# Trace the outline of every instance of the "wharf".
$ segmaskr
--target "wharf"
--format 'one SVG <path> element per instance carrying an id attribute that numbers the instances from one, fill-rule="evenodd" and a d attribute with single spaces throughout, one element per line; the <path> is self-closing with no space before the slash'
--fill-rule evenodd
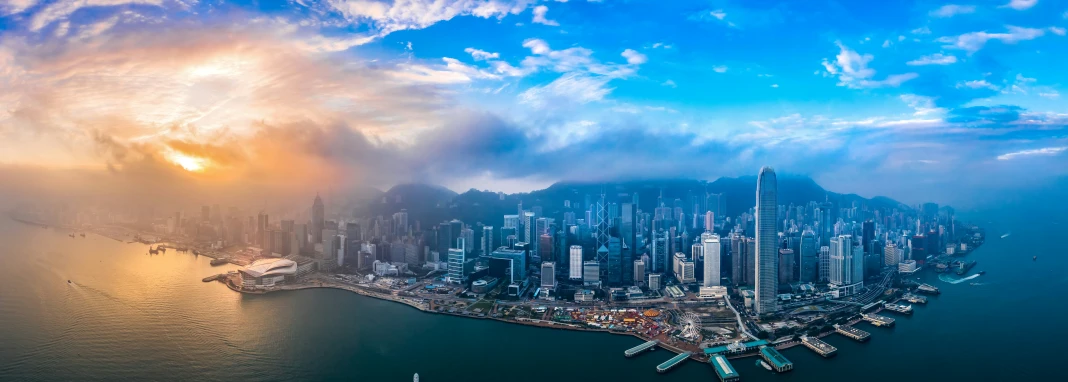
<path id="1" fill-rule="evenodd" d="M 777 372 L 782 373 L 793 369 L 793 364 L 779 352 L 774 348 L 770 346 L 766 346 L 760 349 L 760 354 L 763 359 L 770 364 L 771 367 Z"/>
<path id="2" fill-rule="evenodd" d="M 890 327 L 894 326 L 895 322 L 893 318 L 875 314 L 861 314 L 862 319 L 869 322 L 874 325 L 881 327 Z"/>
<path id="3" fill-rule="evenodd" d="M 857 329 L 851 326 L 841 325 L 835 325 L 834 327 L 837 332 L 845 336 L 858 341 L 861 342 L 867 341 L 871 335 L 869 333 L 862 330 Z"/>
<path id="4" fill-rule="evenodd" d="M 813 337 L 803 336 L 801 339 L 802 344 L 824 357 L 826 358 L 834 356 L 837 352 L 837 348 L 817 338 Z"/>
<path id="5" fill-rule="evenodd" d="M 906 294 L 901 298 L 911 303 L 916 304 L 926 304 L 927 302 L 927 297 L 911 294 Z"/>
<path id="6" fill-rule="evenodd" d="M 722 354 L 713 354 L 708 360 L 715 370 L 717 375 L 721 382 L 731 382 L 740 380 L 740 376 L 734 368 L 730 364 L 728 360 Z"/>
<path id="7" fill-rule="evenodd" d="M 641 353 L 648 350 L 653 350 L 658 343 L 659 345 L 660 340 L 652 340 L 629 349 L 624 352 L 625 357 L 632 357 Z"/>
<path id="8" fill-rule="evenodd" d="M 657 373 L 664 373 L 668 371 L 688 359 L 693 353 L 688 351 L 679 354 L 664 362 L 657 366 Z"/>
<path id="9" fill-rule="evenodd" d="M 934 295 L 941 294 L 938 288 L 928 284 L 923 283 L 919 285 L 916 290 L 919 293 Z"/>

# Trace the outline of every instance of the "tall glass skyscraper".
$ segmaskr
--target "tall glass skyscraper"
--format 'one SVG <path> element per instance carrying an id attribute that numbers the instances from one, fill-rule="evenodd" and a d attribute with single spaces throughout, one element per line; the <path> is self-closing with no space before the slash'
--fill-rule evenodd
<path id="1" fill-rule="evenodd" d="M 756 254 L 755 311 L 759 316 L 777 311 L 778 272 L 777 219 L 777 181 L 775 172 L 771 167 L 765 166 L 759 171 L 756 193 L 756 242 L 755 246 Z"/>

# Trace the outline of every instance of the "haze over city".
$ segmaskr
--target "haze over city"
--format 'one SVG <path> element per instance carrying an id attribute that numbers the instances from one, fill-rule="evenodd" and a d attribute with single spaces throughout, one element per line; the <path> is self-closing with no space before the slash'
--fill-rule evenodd
<path id="1" fill-rule="evenodd" d="M 722 176 L 751 175 L 763 165 L 775 165 L 780 173 L 806 175 L 837 192 L 888 196 L 910 203 L 932 201 L 969 205 L 991 193 L 1033 187 L 1065 174 L 1065 112 L 1060 88 L 1068 79 L 1063 70 L 1067 4 L 1056 1 L 984 1 L 961 5 L 938 2 L 544 1 L 288 1 L 248 2 L 111 0 L 78 2 L 19 0 L 0 4 L 0 160 L 6 193 L 27 196 L 90 194 L 142 198 L 150 189 L 164 201 L 182 200 L 204 192 L 248 200 L 252 188 L 259 200 L 279 201 L 298 195 L 409 183 L 439 184 L 461 193 L 469 188 L 522 193 L 558 182 L 680 178 L 713 180 Z"/>

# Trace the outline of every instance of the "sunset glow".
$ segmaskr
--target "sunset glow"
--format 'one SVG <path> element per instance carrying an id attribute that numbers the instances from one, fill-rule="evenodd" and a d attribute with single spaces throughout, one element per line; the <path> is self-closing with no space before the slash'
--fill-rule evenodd
<path id="1" fill-rule="evenodd" d="M 186 170 L 192 172 L 203 172 L 209 160 L 202 158 L 192 156 L 177 152 L 171 152 L 167 157 L 169 160 Z"/>

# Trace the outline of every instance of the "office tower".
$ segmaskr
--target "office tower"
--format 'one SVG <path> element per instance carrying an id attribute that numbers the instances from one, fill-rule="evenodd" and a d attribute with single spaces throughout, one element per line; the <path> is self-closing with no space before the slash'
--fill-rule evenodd
<path id="1" fill-rule="evenodd" d="M 746 272 L 746 262 L 747 258 L 746 251 L 746 242 L 744 237 L 740 234 L 736 232 L 731 234 L 730 238 L 731 258 L 731 271 L 732 269 L 731 278 L 735 286 L 736 285 L 746 285 L 747 281 Z"/>
<path id="2" fill-rule="evenodd" d="M 490 253 L 488 261 L 490 274 L 496 277 L 508 277 L 510 283 L 520 283 L 526 279 L 526 254 L 524 250 L 511 249 L 502 247 L 497 249 Z"/>
<path id="3" fill-rule="evenodd" d="M 594 235 L 595 243 L 594 249 L 596 254 L 595 260 L 601 264 L 599 269 L 604 274 L 601 276 L 607 276 L 610 268 L 609 259 L 609 233 L 608 214 L 605 199 L 603 192 L 597 201 L 594 207 L 595 217 Z M 601 277 L 602 281 L 607 277 Z"/>
<path id="4" fill-rule="evenodd" d="M 639 259 L 633 261 L 633 270 L 632 275 L 634 284 L 638 284 L 644 281 L 645 271 L 645 265 L 644 261 Z"/>
<path id="5" fill-rule="evenodd" d="M 818 252 L 815 232 L 807 228 L 802 234 L 800 242 L 800 265 L 798 268 L 799 272 L 797 280 L 803 283 L 812 283 L 817 281 L 819 276 L 819 265 Z"/>
<path id="6" fill-rule="evenodd" d="M 441 254 L 447 254 L 448 250 L 449 249 L 454 247 L 455 240 L 455 236 L 453 236 L 459 232 L 454 233 L 452 230 L 452 225 L 447 222 L 438 223 L 437 232 L 437 251 Z"/>
<path id="7" fill-rule="evenodd" d="M 569 250 L 570 252 L 570 257 L 569 278 L 573 280 L 579 280 L 583 278 L 583 271 L 582 266 L 583 260 L 582 247 L 578 245 L 572 245 Z"/>
<path id="8" fill-rule="evenodd" d="M 481 248 L 480 255 L 484 256 L 490 253 L 495 248 L 493 239 L 494 237 L 493 232 L 494 226 L 482 226 L 483 233 L 481 239 Z"/>
<path id="9" fill-rule="evenodd" d="M 622 273 L 624 266 L 621 254 L 622 250 L 621 245 L 621 240 L 617 237 L 610 237 L 608 243 L 608 259 L 607 266 L 608 266 L 606 282 L 610 285 L 619 285 L 623 283 Z"/>
<path id="10" fill-rule="evenodd" d="M 704 219 L 704 230 L 711 232 L 715 230 L 714 224 L 714 213 L 711 211 L 706 211 Z"/>
<path id="11" fill-rule="evenodd" d="M 530 243 L 534 240 L 535 236 L 536 229 L 535 224 L 535 214 L 532 212 L 524 212 L 521 216 L 522 231 L 522 235 L 520 237 L 522 242 Z"/>
<path id="12" fill-rule="evenodd" d="M 648 276 L 648 280 L 647 284 L 649 290 L 660 290 L 661 284 L 661 274 L 657 273 L 650 273 Z"/>
<path id="13" fill-rule="evenodd" d="M 463 269 L 465 261 L 465 250 L 458 248 L 448 248 L 447 267 L 447 282 L 454 284 L 462 284 L 464 281 Z"/>
<path id="14" fill-rule="evenodd" d="M 720 266 L 721 262 L 721 249 L 720 238 L 718 235 L 710 233 L 701 234 L 702 253 L 704 258 L 703 271 L 703 281 L 702 286 L 720 286 L 721 274 Z"/>
<path id="15" fill-rule="evenodd" d="M 693 261 L 688 259 L 685 259 L 680 262 L 680 266 L 679 271 L 676 273 L 676 277 L 679 282 L 686 284 L 691 283 L 695 283 L 696 281 L 695 265 Z"/>
<path id="16" fill-rule="evenodd" d="M 569 266 L 570 254 L 568 250 L 569 248 L 566 231 L 558 229 L 555 234 L 556 238 L 554 245 L 556 247 L 554 256 L 554 260 L 557 264 L 561 264 L 555 269 L 563 275 L 569 273 Z"/>
<path id="17" fill-rule="evenodd" d="M 597 260 L 592 260 L 583 262 L 583 281 L 584 285 L 591 286 L 600 286 L 600 264 Z"/>
<path id="18" fill-rule="evenodd" d="M 745 238 L 746 251 L 745 253 L 746 257 L 745 266 L 746 266 L 745 273 L 747 285 L 754 285 L 756 277 L 756 242 L 754 238 L 749 237 Z"/>
<path id="19" fill-rule="evenodd" d="M 794 268 L 794 258 L 795 254 L 792 249 L 784 248 L 779 250 L 779 277 L 778 282 L 781 284 L 789 284 L 795 282 L 797 277 L 797 274 Z"/>
<path id="20" fill-rule="evenodd" d="M 546 261 L 553 262 L 552 252 L 553 254 L 553 238 L 550 234 L 546 233 L 540 233 L 538 239 L 537 252 L 539 257 L 541 261 L 545 262 Z"/>
<path id="21" fill-rule="evenodd" d="M 337 235 L 338 245 L 337 252 L 336 256 L 337 260 L 337 266 L 340 267 L 344 266 L 345 256 L 347 248 L 348 248 L 346 240 L 347 236 L 345 235 Z"/>
<path id="22" fill-rule="evenodd" d="M 540 286 L 544 289 L 555 289 L 556 284 L 555 277 L 555 263 L 551 262 L 543 262 L 541 266 L 541 282 Z"/>
<path id="23" fill-rule="evenodd" d="M 474 235 L 474 230 L 470 228 L 462 228 L 460 236 L 464 239 L 465 247 L 465 255 L 471 255 L 472 252 L 475 246 Z"/>
<path id="24" fill-rule="evenodd" d="M 830 258 L 829 280 L 832 290 L 836 290 L 839 296 L 848 296 L 859 292 L 863 285 L 863 250 L 859 243 L 854 243 L 852 235 L 841 235 L 831 240 L 829 248 Z"/>
<path id="25" fill-rule="evenodd" d="M 312 243 L 317 244 L 322 243 L 323 239 L 322 234 L 325 227 L 325 208 L 322 200 L 318 194 L 317 194 L 313 202 L 312 213 L 311 230 L 313 234 Z"/>
<path id="26" fill-rule="evenodd" d="M 870 254 L 874 252 L 872 249 L 871 244 L 874 239 L 875 235 L 875 223 L 871 220 L 867 220 L 862 223 L 862 245 L 864 249 L 864 252 Z"/>
<path id="27" fill-rule="evenodd" d="M 619 229 L 621 244 L 621 262 L 624 266 L 622 278 L 626 282 L 633 280 L 642 281 L 632 274 L 633 269 L 625 266 L 635 261 L 635 251 L 637 250 L 636 231 L 636 214 L 637 206 L 632 203 L 623 203 L 621 207 L 620 225 Z"/>
<path id="28" fill-rule="evenodd" d="M 897 258 L 897 249 L 895 243 L 887 243 L 884 249 L 883 264 L 885 266 L 894 266 L 901 261 Z"/>
<path id="29" fill-rule="evenodd" d="M 830 268 L 830 246 L 821 246 L 819 256 L 819 273 L 818 282 L 829 282 Z"/>
<path id="30" fill-rule="evenodd" d="M 257 217 L 257 227 L 256 232 L 257 236 L 256 245 L 263 249 L 267 249 L 270 245 L 270 240 L 269 233 L 267 232 L 269 225 L 268 215 L 264 212 L 260 212 Z"/>
<path id="31" fill-rule="evenodd" d="M 777 220 L 777 182 L 774 170 L 770 167 L 763 167 L 758 176 L 756 195 L 756 264 L 755 297 L 754 310 L 760 316 L 777 311 L 778 271 L 777 234 L 776 230 Z"/>
<path id="32" fill-rule="evenodd" d="M 833 238 L 833 228 L 835 220 L 833 212 L 833 205 L 828 202 L 820 203 L 819 211 L 820 210 L 819 220 L 820 238 L 820 246 L 828 246 L 831 238 Z"/>
<path id="33" fill-rule="evenodd" d="M 206 205 L 204 205 L 203 207 L 202 205 L 201 218 L 201 222 L 209 222 L 210 220 L 210 207 Z"/>
<path id="34" fill-rule="evenodd" d="M 393 233 L 398 236 L 403 236 L 408 234 L 408 214 L 406 209 L 402 209 L 401 211 L 394 213 L 392 221 L 393 225 Z"/>
<path id="35" fill-rule="evenodd" d="M 669 264 L 670 260 L 668 240 L 668 232 L 661 229 L 653 233 L 653 239 L 651 247 L 651 260 L 652 262 L 651 271 L 658 273 L 668 271 L 670 268 Z"/>

